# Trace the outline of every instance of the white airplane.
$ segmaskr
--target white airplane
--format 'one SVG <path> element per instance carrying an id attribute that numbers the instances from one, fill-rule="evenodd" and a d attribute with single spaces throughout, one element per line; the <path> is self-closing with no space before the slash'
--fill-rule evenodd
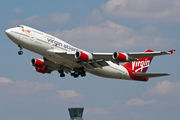
<path id="1" fill-rule="evenodd" d="M 145 52 L 131 53 L 122 53 L 118 52 L 110 53 L 92 53 L 82 50 L 71 45 L 55 37 L 40 31 L 24 25 L 19 25 L 18 27 L 10 28 L 5 31 L 6 35 L 16 44 L 19 46 L 20 50 L 17 54 L 22 55 L 23 53 L 22 48 L 32 51 L 43 56 L 43 59 L 32 58 L 31 63 L 35 68 L 35 71 L 42 73 L 50 73 L 55 70 L 59 72 L 61 77 L 65 77 L 65 73 L 69 73 L 76 78 L 79 76 L 85 77 L 87 72 L 99 76 L 107 78 L 121 79 L 130 80 L 144 81 L 148 81 L 148 78 L 170 75 L 166 73 L 146 73 L 149 66 L 154 55 L 155 56 L 168 54 L 172 54 L 175 50 L 171 50 L 167 52 L 163 51 L 159 51 L 155 52 L 149 49 Z M 125 64 L 121 65 L 122 62 L 126 62 Z"/>

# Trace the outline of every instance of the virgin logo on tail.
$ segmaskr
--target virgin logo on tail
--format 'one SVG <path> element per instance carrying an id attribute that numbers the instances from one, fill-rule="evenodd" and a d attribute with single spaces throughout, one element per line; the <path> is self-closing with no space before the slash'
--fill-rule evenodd
<path id="1" fill-rule="evenodd" d="M 134 71 L 137 72 L 140 70 L 140 72 L 144 72 L 143 71 L 144 68 L 148 68 L 150 66 L 150 62 L 152 61 L 146 59 L 145 61 L 133 61 L 132 64 L 132 70 L 136 70 Z"/>
<path id="2" fill-rule="evenodd" d="M 153 58 L 153 56 L 151 57 L 138 58 L 137 61 L 134 61 L 130 62 L 132 63 L 128 62 L 123 65 L 125 68 L 129 68 L 134 72 L 140 72 L 145 73 L 150 65 L 151 62 Z M 147 52 L 152 52 L 154 51 L 147 49 L 149 50 L 144 51 Z"/>

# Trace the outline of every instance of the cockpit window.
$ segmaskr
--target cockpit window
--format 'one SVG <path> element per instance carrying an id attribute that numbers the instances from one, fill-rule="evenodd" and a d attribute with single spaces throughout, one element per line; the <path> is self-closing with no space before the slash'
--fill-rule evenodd
<path id="1" fill-rule="evenodd" d="M 23 28 L 25 28 L 21 25 L 17 26 Z"/>

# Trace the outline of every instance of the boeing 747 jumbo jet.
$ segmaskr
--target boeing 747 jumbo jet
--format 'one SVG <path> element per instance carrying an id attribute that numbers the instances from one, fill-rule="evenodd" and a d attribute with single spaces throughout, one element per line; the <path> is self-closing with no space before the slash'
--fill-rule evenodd
<path id="1" fill-rule="evenodd" d="M 131 80 L 144 81 L 148 81 L 148 78 L 155 77 L 170 75 L 166 73 L 146 73 L 147 70 L 154 56 L 171 54 L 176 50 L 171 50 L 167 52 L 163 51 L 159 51 L 155 52 L 149 49 L 144 52 L 128 53 L 122 53 L 118 52 L 110 53 L 92 53 L 82 50 L 71 45 L 55 37 L 40 31 L 24 25 L 19 25 L 18 27 L 10 28 L 5 31 L 6 35 L 16 44 L 19 46 L 20 50 L 17 54 L 22 55 L 23 53 L 22 49 L 24 48 L 31 51 L 43 56 L 43 59 L 32 58 L 31 63 L 33 67 L 34 65 L 35 71 L 41 73 L 50 73 L 53 71 L 57 71 L 60 73 L 60 77 L 65 77 L 65 73 L 69 73 L 75 78 L 80 76 L 82 77 L 86 76 L 86 72 L 99 76 L 107 78 L 122 79 Z M 122 62 L 126 62 L 125 64 L 121 65 Z"/>

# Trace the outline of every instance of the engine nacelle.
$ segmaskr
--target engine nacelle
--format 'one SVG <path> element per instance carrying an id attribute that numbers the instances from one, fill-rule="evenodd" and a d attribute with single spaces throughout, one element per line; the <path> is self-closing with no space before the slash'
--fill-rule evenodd
<path id="1" fill-rule="evenodd" d="M 128 56 L 129 55 L 118 52 L 114 52 L 112 58 L 116 60 L 121 62 L 125 62 L 128 61 Z"/>
<path id="2" fill-rule="evenodd" d="M 42 68 L 44 65 L 44 60 L 40 60 L 40 59 L 33 58 L 31 61 L 31 65 L 38 68 Z"/>
<path id="3" fill-rule="evenodd" d="M 81 52 L 76 52 L 75 57 L 77 59 L 81 61 L 87 62 L 88 60 L 92 60 L 93 57 L 92 54 L 88 53 L 90 54 L 87 54 L 83 52 L 79 51 Z"/>
<path id="4" fill-rule="evenodd" d="M 47 73 L 48 73 L 46 68 L 41 68 L 35 67 L 35 71 L 40 73 L 44 73 L 42 74 Z"/>

